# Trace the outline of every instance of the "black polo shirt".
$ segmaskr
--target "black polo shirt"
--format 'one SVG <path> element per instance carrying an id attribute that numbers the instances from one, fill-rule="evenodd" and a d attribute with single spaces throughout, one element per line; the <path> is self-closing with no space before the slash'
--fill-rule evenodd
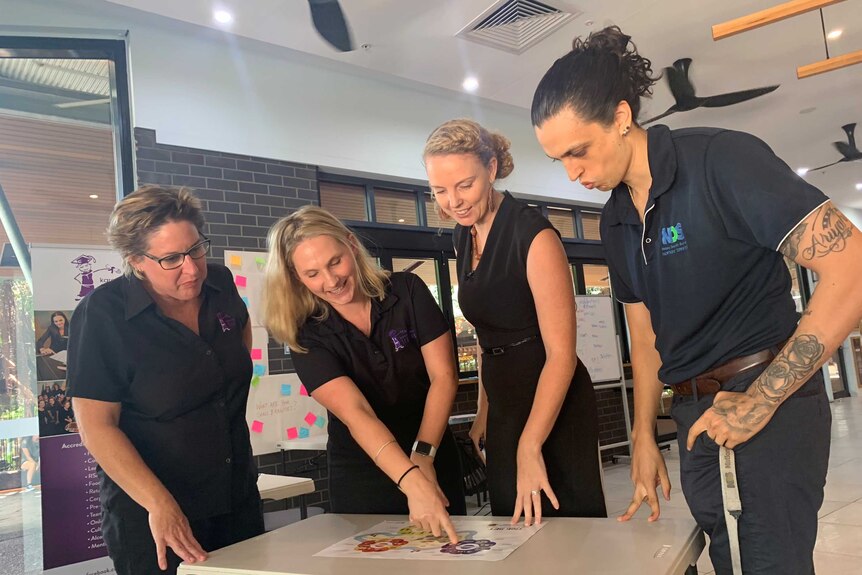
<path id="1" fill-rule="evenodd" d="M 300 331 L 299 342 L 309 353 L 293 353 L 292 358 L 297 374 L 310 393 L 339 376 L 350 377 L 368 401 L 377 416 L 401 442 L 414 439 L 422 418 L 430 381 L 421 351 L 422 346 L 436 339 L 449 330 L 449 325 L 424 282 L 415 274 L 398 272 L 391 274 L 383 302 L 372 298 L 371 329 L 369 338 L 331 308 L 325 321 L 309 319 Z M 365 454 L 352 438 L 347 426 L 330 413 L 329 434 L 330 456 L 365 459 Z"/>
<path id="2" fill-rule="evenodd" d="M 664 383 L 678 383 L 736 357 L 753 353 L 781 342 L 793 332 L 799 319 L 791 294 L 791 278 L 778 248 L 798 223 L 829 198 L 794 173 L 764 142 L 749 134 L 722 129 L 696 128 L 673 130 L 661 125 L 648 129 L 648 158 L 652 179 L 643 226 L 624 183 L 614 189 L 602 212 L 601 231 L 615 297 L 626 303 L 643 302 L 649 310 L 662 365 L 658 376 Z"/>
<path id="3" fill-rule="evenodd" d="M 250 354 L 243 341 L 243 329 L 250 317 L 237 292 L 230 271 L 222 265 L 208 264 L 208 276 L 203 284 L 198 336 L 179 322 L 162 314 L 141 282 L 136 277 L 120 277 L 101 286 L 81 301 L 74 313 L 69 345 L 68 376 L 69 396 L 121 403 L 120 425 L 145 462 L 175 498 L 186 515 L 191 520 L 232 512 L 232 506 L 246 499 L 256 488 L 256 469 L 253 463 L 245 414 L 252 369 Z M 128 497 L 100 468 L 101 496 L 106 510 L 128 504 Z"/>

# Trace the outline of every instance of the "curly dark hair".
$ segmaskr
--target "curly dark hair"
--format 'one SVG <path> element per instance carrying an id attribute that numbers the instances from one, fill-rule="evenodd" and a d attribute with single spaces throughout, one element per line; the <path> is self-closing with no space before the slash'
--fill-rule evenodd
<path id="1" fill-rule="evenodd" d="M 629 103 L 635 121 L 640 111 L 640 98 L 652 96 L 652 87 L 661 76 L 652 76 L 652 65 L 649 59 L 639 55 L 631 37 L 625 34 L 616 25 L 591 33 L 585 40 L 579 37 L 574 39 L 572 50 L 555 62 L 542 78 L 534 94 L 531 110 L 531 119 L 534 126 L 539 126 L 566 107 L 570 107 L 584 121 L 608 125 L 612 122 L 617 105 L 624 100 Z"/>

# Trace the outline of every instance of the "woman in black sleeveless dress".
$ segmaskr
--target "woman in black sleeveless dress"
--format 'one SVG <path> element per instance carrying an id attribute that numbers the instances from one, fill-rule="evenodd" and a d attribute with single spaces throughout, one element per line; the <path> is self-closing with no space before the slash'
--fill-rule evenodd
<path id="1" fill-rule="evenodd" d="M 481 348 L 480 403 L 472 437 L 485 434 L 489 491 L 493 515 L 512 515 L 515 521 L 523 512 L 526 522 L 546 516 L 606 517 L 599 456 L 597 410 L 590 376 L 575 352 L 575 305 L 570 272 L 559 236 L 550 223 L 536 210 L 509 195 L 493 190 L 493 180 L 507 176 L 513 169 L 508 140 L 469 120 L 452 120 L 437 128 L 428 139 L 424 155 L 431 189 L 443 215 L 454 218 L 460 305 L 467 319 L 475 326 Z"/>

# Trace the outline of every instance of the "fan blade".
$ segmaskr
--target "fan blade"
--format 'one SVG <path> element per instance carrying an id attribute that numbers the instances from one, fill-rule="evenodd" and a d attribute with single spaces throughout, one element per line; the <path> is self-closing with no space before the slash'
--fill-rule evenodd
<path id="1" fill-rule="evenodd" d="M 849 161 L 843 158 L 842 159 L 832 163 L 809 170 L 809 172 L 812 172 L 821 170 L 835 165 L 842 162 Z"/>
<path id="2" fill-rule="evenodd" d="M 855 147 L 851 147 L 847 142 L 833 142 L 834 147 L 838 150 L 841 155 L 848 160 L 854 160 L 862 158 L 862 151 Z"/>
<path id="3" fill-rule="evenodd" d="M 841 127 L 845 132 L 847 136 L 849 144 L 852 148 L 856 148 L 855 137 L 855 131 L 856 123 L 850 123 Z"/>
<path id="4" fill-rule="evenodd" d="M 665 75 L 672 94 L 677 102 L 682 102 L 695 96 L 695 89 L 688 76 L 688 71 L 691 59 L 686 58 L 675 61 L 673 67 L 668 67 L 664 68 Z"/>
<path id="5" fill-rule="evenodd" d="M 308 0 L 315 29 L 327 42 L 340 51 L 344 52 L 353 50 L 352 38 L 338 0 Z"/>
<path id="6" fill-rule="evenodd" d="M 740 103 L 772 92 L 780 86 L 778 85 L 746 90 L 717 95 L 703 98 L 700 105 L 703 107 L 724 107 Z"/>
<path id="7" fill-rule="evenodd" d="M 643 126 L 665 117 L 669 115 L 673 114 L 679 111 L 676 107 L 677 106 L 673 106 L 667 110 L 663 113 L 659 115 L 649 119 L 643 122 L 638 122 L 638 125 Z"/>

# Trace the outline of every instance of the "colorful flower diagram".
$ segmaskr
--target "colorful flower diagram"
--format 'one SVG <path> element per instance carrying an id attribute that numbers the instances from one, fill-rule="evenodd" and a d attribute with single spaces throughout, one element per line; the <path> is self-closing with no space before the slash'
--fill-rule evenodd
<path id="1" fill-rule="evenodd" d="M 430 533 L 412 526 L 408 526 L 397 530 L 397 532 L 379 532 L 360 535 L 355 538 L 360 541 L 354 550 L 365 553 L 377 553 L 395 550 L 417 552 L 438 548 L 441 552 L 457 555 L 474 554 L 492 548 L 497 543 L 486 539 L 475 540 L 476 531 L 458 531 L 459 543 L 452 545 L 446 536 L 437 537 Z"/>

